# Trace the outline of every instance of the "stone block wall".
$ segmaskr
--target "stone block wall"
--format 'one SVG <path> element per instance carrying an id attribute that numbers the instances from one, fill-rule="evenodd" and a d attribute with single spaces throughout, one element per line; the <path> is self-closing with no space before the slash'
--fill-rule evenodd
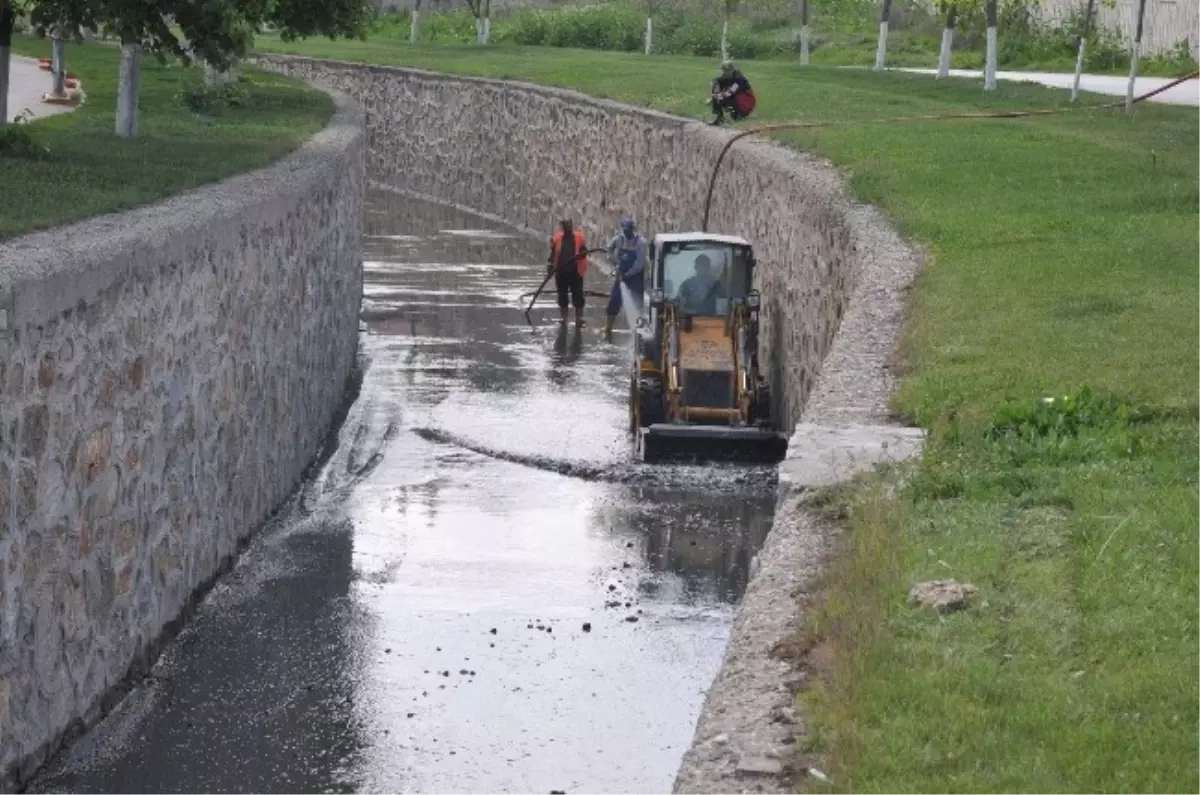
<path id="1" fill-rule="evenodd" d="M 260 64 L 355 96 L 366 110 L 371 178 L 391 187 L 476 210 L 549 234 L 560 216 L 570 216 L 594 240 L 608 240 L 623 214 L 635 215 L 644 233 L 700 230 L 709 175 L 729 131 L 568 91 L 511 82 L 448 76 L 418 71 L 281 56 L 261 57 Z M 764 356 L 784 426 L 790 429 L 798 418 L 839 325 L 857 274 L 859 233 L 839 172 L 827 163 L 771 143 L 744 139 L 733 147 L 720 172 L 713 202 L 709 231 L 745 236 L 755 247 L 760 264 L 758 279 L 764 302 Z"/>
<path id="2" fill-rule="evenodd" d="M 149 206 L 0 244 L 0 789 L 15 785 L 50 753 L 71 725 L 92 719 L 128 672 L 143 662 L 164 629 L 181 615 L 194 591 L 218 573 L 244 539 L 291 493 L 327 435 L 355 363 L 361 292 L 361 224 L 366 152 L 362 113 L 347 97 L 336 97 L 338 108 L 328 127 L 279 164 Z"/>

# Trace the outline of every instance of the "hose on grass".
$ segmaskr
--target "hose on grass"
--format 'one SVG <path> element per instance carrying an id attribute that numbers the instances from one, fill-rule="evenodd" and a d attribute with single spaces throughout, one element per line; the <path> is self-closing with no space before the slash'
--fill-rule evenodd
<path id="1" fill-rule="evenodd" d="M 1062 108 L 938 114 L 898 117 L 887 117 L 863 120 L 836 120 L 774 123 L 739 132 L 726 141 L 716 160 L 708 184 L 701 229 L 707 233 L 714 189 L 719 170 L 728 152 L 736 142 L 746 137 L 776 131 L 813 129 L 842 126 L 888 124 L 911 122 L 959 120 L 1004 119 L 1057 115 L 1090 110 L 1104 110 L 1124 107 L 1125 103 L 1123 99 L 1113 102 Z M 1200 71 L 1194 71 L 1158 88 L 1133 98 L 1133 104 L 1145 101 L 1182 83 L 1200 76 Z"/>

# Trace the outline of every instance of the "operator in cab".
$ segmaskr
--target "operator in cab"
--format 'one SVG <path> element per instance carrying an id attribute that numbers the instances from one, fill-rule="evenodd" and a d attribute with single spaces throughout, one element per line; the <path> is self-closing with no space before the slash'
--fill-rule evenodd
<path id="1" fill-rule="evenodd" d="M 561 219 L 560 229 L 555 232 L 550 241 L 550 253 L 548 265 L 548 275 L 554 276 L 561 323 L 566 325 L 569 303 L 573 305 L 575 312 L 575 324 L 580 327 L 583 323 L 583 312 L 585 304 L 584 278 L 588 264 L 584 235 L 582 231 L 573 227 L 572 219 Z"/>
<path id="2" fill-rule="evenodd" d="M 747 79 L 736 67 L 732 60 L 725 60 L 721 66 L 721 74 L 711 83 L 711 108 L 716 117 L 710 124 L 719 125 L 724 123 L 726 111 L 735 122 L 745 118 L 751 114 L 756 106 L 756 97 Z"/>
<path id="3" fill-rule="evenodd" d="M 606 312 L 605 339 L 611 341 L 614 322 L 622 307 L 622 284 L 627 289 L 634 304 L 633 311 L 640 312 L 644 290 L 644 272 L 647 254 L 647 245 L 643 236 L 637 233 L 635 221 L 629 217 L 621 221 L 620 231 L 610 242 L 607 249 L 609 261 L 615 264 L 617 271 Z"/>
<path id="4" fill-rule="evenodd" d="M 719 314 L 717 301 L 726 297 L 724 286 L 713 274 L 711 260 L 707 254 L 699 254 L 693 264 L 694 274 L 685 280 L 680 286 L 677 299 L 683 313 L 689 315 L 715 316 Z"/>

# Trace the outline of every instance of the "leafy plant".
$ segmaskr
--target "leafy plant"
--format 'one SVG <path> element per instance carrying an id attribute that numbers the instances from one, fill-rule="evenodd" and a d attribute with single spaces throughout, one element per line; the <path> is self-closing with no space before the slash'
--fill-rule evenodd
<path id="1" fill-rule="evenodd" d="M 246 106 L 250 98 L 249 92 L 241 82 L 228 82 L 215 85 L 208 85 L 200 81 L 188 81 L 180 90 L 178 98 L 182 103 L 197 113 L 210 113 L 225 108 Z"/>
<path id="2" fill-rule="evenodd" d="M 27 109 L 17 115 L 11 124 L 0 125 L 0 157 L 19 158 L 29 160 L 45 160 L 49 158 L 50 152 L 49 148 L 39 142 L 28 130 L 28 122 L 33 117 L 31 110 Z"/>

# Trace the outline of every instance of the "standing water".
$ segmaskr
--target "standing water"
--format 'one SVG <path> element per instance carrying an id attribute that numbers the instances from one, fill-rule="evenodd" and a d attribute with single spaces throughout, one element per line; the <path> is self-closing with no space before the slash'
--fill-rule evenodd
<path id="1" fill-rule="evenodd" d="M 602 341 L 602 305 L 590 308 L 586 327 L 527 326 L 519 297 L 540 283 L 543 245 L 460 212 L 377 193 L 370 196 L 361 341 L 365 371 L 362 388 L 327 462 L 211 593 L 153 669 L 112 715 L 58 756 L 29 789 L 35 791 L 393 792 L 668 792 L 724 648 L 752 558 L 769 528 L 774 498 L 764 473 L 719 469 L 658 469 L 632 464 L 626 431 L 629 349 Z M 552 300 L 534 314 L 557 316 Z"/>

